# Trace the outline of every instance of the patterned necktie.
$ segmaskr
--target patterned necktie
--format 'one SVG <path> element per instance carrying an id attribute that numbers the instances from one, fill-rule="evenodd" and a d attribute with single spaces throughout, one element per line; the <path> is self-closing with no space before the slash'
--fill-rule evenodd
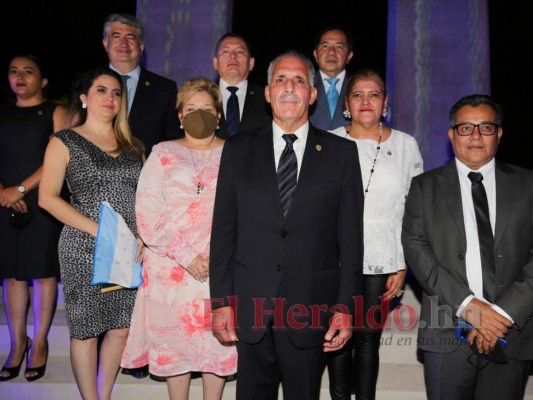
<path id="1" fill-rule="evenodd" d="M 239 102 L 236 93 L 240 88 L 233 86 L 228 86 L 227 90 L 231 92 L 231 94 L 227 101 L 226 114 L 226 119 L 228 128 L 229 136 L 231 136 L 237 133 L 240 122 Z"/>
<path id="2" fill-rule="evenodd" d="M 482 182 L 484 176 L 480 173 L 474 172 L 469 172 L 468 177 L 472 183 L 471 187 L 477 227 L 478 231 L 482 270 L 483 290 L 483 295 L 486 300 L 494 303 L 495 297 L 495 272 L 494 249 L 494 242 L 492 230 L 490 222 L 488 202 L 484 186 Z"/>
<path id="3" fill-rule="evenodd" d="M 297 159 L 293 148 L 293 144 L 298 138 L 295 134 L 289 133 L 291 134 L 283 134 L 282 137 L 285 141 L 286 145 L 279 160 L 277 171 L 278 186 L 279 188 L 282 212 L 285 217 L 290 206 L 293 194 L 296 188 L 297 180 Z"/>
<path id="4" fill-rule="evenodd" d="M 339 80 L 339 78 L 334 77 L 332 78 L 328 78 L 324 79 L 330 84 L 330 86 L 327 92 L 327 96 L 331 118 L 333 118 L 337 104 L 339 96 L 339 92 L 337 90 L 336 85 Z"/>

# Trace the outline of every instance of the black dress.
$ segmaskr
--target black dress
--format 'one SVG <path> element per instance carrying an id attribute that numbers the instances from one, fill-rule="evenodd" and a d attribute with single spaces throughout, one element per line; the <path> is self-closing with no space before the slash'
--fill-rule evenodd
<path id="1" fill-rule="evenodd" d="M 24 199 L 32 214 L 32 219 L 29 225 L 19 230 L 9 225 L 8 220 L 12 210 L 0 206 L 0 278 L 15 278 L 19 280 L 37 279 L 58 276 L 59 270 L 57 246 L 60 231 L 62 225 L 45 211 L 38 207 L 38 188 L 27 193 Z M 50 136 L 53 132 L 53 112 L 58 105 L 48 100 L 38 105 L 31 107 L 18 107 L 14 104 L 5 105 L 0 110 L 0 182 L 6 187 L 18 185 L 42 165 L 45 151 Z"/>
<path id="2" fill-rule="evenodd" d="M 109 330 L 129 327 L 136 295 L 136 289 L 124 289 L 108 292 L 101 292 L 101 285 L 90 286 L 90 282 L 93 274 L 93 257 L 95 238 L 89 234 L 66 225 L 62 231 L 59 243 L 59 254 L 67 320 L 70 336 L 79 339 L 84 339 L 97 336 Z M 94 221 L 98 221 L 101 202 L 107 201 L 122 216 L 132 232 L 136 234 L 135 205 L 136 188 L 142 165 L 142 159 L 134 155 L 131 150 L 125 150 L 115 157 L 108 154 L 73 130 L 61 130 L 54 135 L 68 147 L 70 156 L 65 176 L 71 196 L 71 205 L 77 210 Z"/>

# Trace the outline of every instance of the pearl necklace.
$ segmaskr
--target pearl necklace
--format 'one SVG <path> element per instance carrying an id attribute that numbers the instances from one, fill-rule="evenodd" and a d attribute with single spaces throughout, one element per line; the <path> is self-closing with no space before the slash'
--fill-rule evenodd
<path id="1" fill-rule="evenodd" d="M 383 133 L 383 125 L 381 121 L 380 123 L 378 133 L 378 141 L 376 150 L 376 154 L 371 167 L 370 174 L 366 187 L 364 191 L 364 198 L 366 198 L 366 194 L 368 193 L 369 186 L 374 172 L 376 163 L 381 146 L 380 147 Z M 348 136 L 350 132 L 350 126 L 346 127 L 347 132 Z"/>
<path id="2" fill-rule="evenodd" d="M 210 151 L 204 166 L 198 173 L 198 170 L 190 146 L 186 137 L 185 139 L 187 146 L 191 159 L 196 175 L 197 181 L 196 192 L 199 196 L 204 190 L 204 185 L 202 182 L 203 175 L 205 171 L 209 164 L 210 159 L 213 152 L 213 148 L 212 147 L 216 139 L 216 134 L 206 150 L 210 148 Z"/>

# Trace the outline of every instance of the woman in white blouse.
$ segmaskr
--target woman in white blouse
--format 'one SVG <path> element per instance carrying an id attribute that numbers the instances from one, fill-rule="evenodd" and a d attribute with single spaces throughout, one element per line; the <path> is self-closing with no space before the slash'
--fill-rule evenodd
<path id="1" fill-rule="evenodd" d="M 405 201 L 412 177 L 423 172 L 423 162 L 416 140 L 412 136 L 384 125 L 383 118 L 387 111 L 387 98 L 383 79 L 376 71 L 365 69 L 355 73 L 349 80 L 345 102 L 345 116 L 352 123 L 331 132 L 356 142 L 358 149 L 365 196 L 364 221 L 364 261 L 363 300 L 362 315 L 356 316 L 353 344 L 355 349 L 353 367 L 351 349 L 333 355 L 327 360 L 330 379 L 330 392 L 332 399 L 350 399 L 351 387 L 353 383 L 357 399 L 374 399 L 379 367 L 379 348 L 382 329 L 388 315 L 381 315 L 381 305 L 385 310 L 389 301 L 402 295 L 406 272 L 406 268 L 401 241 L 401 230 Z"/>

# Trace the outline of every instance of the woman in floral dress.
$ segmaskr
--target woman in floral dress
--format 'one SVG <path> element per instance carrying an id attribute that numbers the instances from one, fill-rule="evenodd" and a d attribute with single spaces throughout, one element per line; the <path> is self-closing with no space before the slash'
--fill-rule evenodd
<path id="1" fill-rule="evenodd" d="M 186 81 L 178 92 L 178 115 L 185 133 L 185 138 L 160 143 L 154 147 L 142 171 L 137 191 L 136 208 L 138 231 L 146 246 L 143 267 L 144 282 L 138 291 L 128 340 L 121 364 L 126 368 L 138 368 L 148 364 L 150 373 L 157 376 L 166 377 L 170 399 L 187 399 L 192 372 L 201 372 L 203 381 L 204 399 L 221 399 L 227 376 L 236 373 L 237 354 L 235 346 L 222 346 L 211 332 L 209 300 L 209 248 L 212 218 L 218 172 L 223 143 L 215 134 L 222 111 L 221 95 L 218 86 L 212 81 L 201 77 Z"/>

